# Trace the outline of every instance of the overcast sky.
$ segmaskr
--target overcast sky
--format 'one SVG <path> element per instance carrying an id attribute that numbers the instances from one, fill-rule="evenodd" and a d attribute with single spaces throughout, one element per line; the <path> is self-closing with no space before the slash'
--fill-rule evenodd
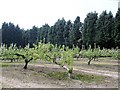
<path id="1" fill-rule="evenodd" d="M 40 27 L 46 23 L 47 23 L 51 26 L 52 25 L 60 18 L 64 17 L 66 21 L 70 19 L 72 21 L 74 21 L 77 16 L 80 16 L 81 21 L 83 22 L 85 17 L 86 17 L 87 13 L 96 11 L 97 13 L 102 14 L 100 13 L 104 10 L 107 10 L 107 12 L 112 11 L 114 17 L 118 9 L 118 1 L 116 0 L 0 0 L 0 26 L 4 21 L 7 22 L 11 22 L 15 24 L 19 24 L 20 27 L 25 29 L 29 29 L 32 28 L 33 25 Z"/>

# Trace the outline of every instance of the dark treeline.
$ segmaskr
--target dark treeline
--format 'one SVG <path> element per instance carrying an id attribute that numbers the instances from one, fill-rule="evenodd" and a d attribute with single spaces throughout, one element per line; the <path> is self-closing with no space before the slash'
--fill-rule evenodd
<path id="1" fill-rule="evenodd" d="M 11 43 L 16 44 L 19 46 L 23 47 L 29 43 L 31 47 L 33 43 L 37 44 L 40 40 L 45 43 L 51 42 L 50 43 L 59 45 L 63 45 L 63 44 L 70 47 L 74 46 L 78 46 L 81 48 L 83 44 L 86 48 L 90 45 L 93 47 L 95 43 L 101 47 L 101 48 L 105 47 L 106 48 L 114 48 L 119 47 L 120 49 L 120 10 L 119 8 L 114 18 L 112 12 L 106 13 L 108 12 L 104 11 L 98 16 L 98 13 L 94 12 L 89 12 L 84 20 L 84 23 L 81 22 L 79 16 L 77 16 L 73 23 L 69 20 L 67 21 L 66 22 L 64 18 L 58 20 L 53 26 L 48 26 L 50 25 L 46 24 L 39 28 L 34 26 L 33 27 L 32 29 L 28 30 L 20 29 L 20 28 L 17 24 L 16 26 L 12 23 L 11 22 L 9 23 L 4 22 L 2 25 L 2 43 L 4 43 L 8 45 L 8 47 Z"/>

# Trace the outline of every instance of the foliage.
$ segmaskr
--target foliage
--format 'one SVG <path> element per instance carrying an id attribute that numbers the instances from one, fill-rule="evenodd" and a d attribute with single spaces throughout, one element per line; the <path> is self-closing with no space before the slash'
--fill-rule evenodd
<path id="1" fill-rule="evenodd" d="M 82 31 L 83 33 L 82 32 L 83 36 L 82 34 L 83 40 L 83 44 L 87 46 L 90 45 L 93 47 L 95 42 L 95 40 L 96 36 L 95 38 L 96 32 L 96 23 L 98 16 L 96 15 L 98 15 L 95 11 L 94 13 L 92 12 L 90 13 L 88 13 L 86 18 L 85 18 Z"/>
<path id="2" fill-rule="evenodd" d="M 86 58 L 97 57 L 95 58 L 104 57 L 111 57 L 117 59 L 119 59 L 119 55 L 120 49 L 116 48 L 117 49 L 104 49 L 106 48 L 100 49 L 100 47 L 96 47 L 98 48 L 94 47 L 93 50 L 90 45 L 88 50 L 84 49 L 81 50 L 80 53 L 82 57 L 88 57 Z"/>
<path id="3" fill-rule="evenodd" d="M 78 41 L 82 38 L 82 34 L 80 30 L 80 28 L 82 25 L 80 21 L 80 17 L 78 15 L 74 22 L 73 26 L 69 34 L 70 45 L 72 48 L 73 44 L 74 46 L 78 46 L 79 42 Z"/>
<path id="4" fill-rule="evenodd" d="M 114 36 L 115 46 L 120 48 L 120 8 L 119 8 L 116 14 L 115 19 L 115 25 Z"/>
<path id="5" fill-rule="evenodd" d="M 74 56 L 80 52 L 78 51 L 79 49 L 74 47 L 73 49 L 68 49 L 70 48 L 63 46 L 65 45 L 60 46 L 56 45 L 54 47 L 54 45 L 49 43 L 45 44 L 45 43 L 40 42 L 36 45 L 37 44 L 32 45 L 35 47 L 31 48 L 30 47 L 29 43 L 28 45 L 25 46 L 27 47 L 21 48 L 18 49 L 15 45 L 11 44 L 10 47 L 5 47 L 5 45 L 2 46 L 3 51 L 1 55 L 3 59 L 4 58 L 12 58 L 10 59 L 20 58 L 20 57 L 24 59 L 25 60 L 25 64 L 24 68 L 27 69 L 27 64 L 32 60 L 42 60 L 46 61 L 46 60 L 54 63 L 61 66 L 61 67 L 65 68 L 68 72 L 68 73 L 72 73 L 73 68 L 72 65 L 73 67 Z M 58 59 L 60 60 L 57 60 Z"/>
<path id="6" fill-rule="evenodd" d="M 9 22 L 11 23 L 8 23 L 4 22 L 2 25 L 2 43 L 6 44 L 6 45 L 10 46 L 11 43 L 16 44 L 18 46 L 23 46 L 22 42 L 23 44 L 23 41 L 22 35 L 23 29 L 22 31 L 18 25 L 15 26 L 13 23 Z"/>
<path id="7" fill-rule="evenodd" d="M 113 41 L 114 36 L 113 38 L 114 24 L 114 20 L 113 16 L 111 12 L 108 13 L 105 11 L 104 10 L 96 22 L 96 31 L 97 29 L 95 37 L 96 39 L 96 44 L 100 46 L 101 48 L 105 47 L 106 48 L 110 48 L 115 46 L 113 46 L 114 44 L 114 39 Z"/>
<path id="8" fill-rule="evenodd" d="M 17 24 L 16 26 L 12 23 L 11 22 L 9 23 L 4 22 L 2 25 L 2 27 L 0 30 L 1 33 L 2 31 L 2 43 L 7 45 L 8 47 L 12 43 L 17 45 L 17 47 L 24 47 L 29 43 L 31 48 L 32 46 L 33 48 L 33 44 L 38 44 L 38 43 L 41 39 L 42 43 L 47 43 L 49 42 L 55 45 L 55 44 L 60 45 L 64 45 L 72 48 L 74 44 L 74 46 L 78 46 L 80 48 L 83 46 L 81 45 L 85 45 L 86 49 L 88 49 L 90 44 L 91 45 L 93 49 L 94 45 L 94 43 L 95 43 L 100 46 L 101 50 L 103 47 L 109 49 L 119 47 L 120 49 L 120 36 L 120 16 L 119 11 L 120 13 L 120 9 L 119 8 L 115 16 L 116 17 L 113 17 L 112 12 L 107 13 L 107 11 L 103 11 L 98 17 L 98 13 L 94 12 L 91 12 L 87 14 L 85 20 L 84 18 L 84 23 L 81 22 L 79 16 L 77 16 L 73 23 L 69 20 L 67 21 L 66 22 L 64 18 L 60 19 L 57 20 L 53 26 L 49 26 L 48 24 L 43 25 L 39 28 L 35 26 L 34 25 L 31 29 L 23 30 L 25 29 L 20 29 L 20 28 Z"/>
<path id="9" fill-rule="evenodd" d="M 19 50 L 16 46 L 16 45 L 11 44 L 7 49 L 7 46 L 5 45 L 2 46 L 1 44 L 1 50 L 2 50 L 1 54 L 1 58 L 4 59 L 10 59 L 12 63 L 13 58 L 14 59 L 18 59 L 19 57 L 18 58 L 15 54 L 14 56 L 15 52 L 19 51 Z"/>

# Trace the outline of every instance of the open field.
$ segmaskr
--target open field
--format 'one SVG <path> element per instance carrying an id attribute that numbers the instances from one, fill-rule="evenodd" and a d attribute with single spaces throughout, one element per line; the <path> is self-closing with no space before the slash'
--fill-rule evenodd
<path id="1" fill-rule="evenodd" d="M 35 61 L 33 61 L 28 65 L 28 69 L 26 70 L 23 69 L 24 63 L 23 61 L 10 63 L 11 62 L 2 62 L 2 71 L 2 76 L 0 76 L 0 83 L 1 83 L 3 88 L 42 88 L 76 88 L 74 87 L 79 88 L 118 88 L 118 61 L 110 58 L 99 58 L 98 60 L 94 61 L 92 61 L 90 66 L 88 65 L 87 64 L 87 59 L 83 58 L 78 60 L 75 60 L 73 68 L 73 78 L 71 79 L 67 78 L 67 75 L 66 70 L 65 70 L 59 66 L 48 62 L 44 62 L 39 60 Z"/>

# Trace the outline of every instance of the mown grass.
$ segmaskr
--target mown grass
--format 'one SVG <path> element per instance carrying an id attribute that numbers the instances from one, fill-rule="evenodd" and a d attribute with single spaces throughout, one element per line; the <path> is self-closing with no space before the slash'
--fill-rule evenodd
<path id="1" fill-rule="evenodd" d="M 81 74 L 77 74 L 73 73 L 72 78 L 72 79 L 76 80 L 80 80 L 80 81 L 89 83 L 94 82 L 98 83 L 99 82 L 103 81 L 104 79 L 104 77 L 102 76 L 93 75 Z M 47 76 L 53 79 L 64 80 L 68 80 L 69 78 L 68 77 L 68 73 L 66 72 L 50 72 L 45 74 L 47 75 Z"/>

